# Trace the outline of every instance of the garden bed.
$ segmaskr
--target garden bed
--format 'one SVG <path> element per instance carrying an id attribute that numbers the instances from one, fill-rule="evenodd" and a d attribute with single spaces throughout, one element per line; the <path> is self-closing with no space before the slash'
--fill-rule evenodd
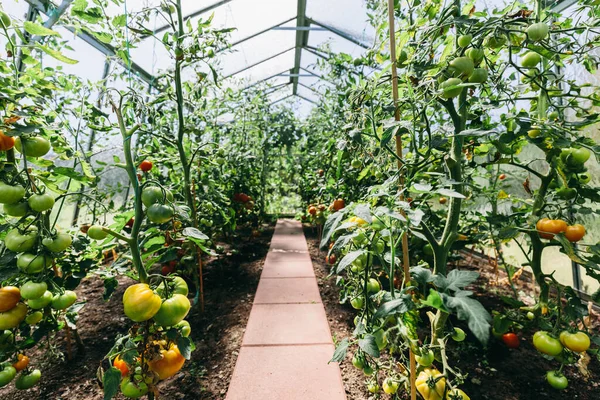
<path id="1" fill-rule="evenodd" d="M 564 391 L 556 391 L 547 384 L 545 377 L 547 371 L 558 367 L 558 362 L 547 360 L 535 350 L 531 342 L 531 338 L 534 332 L 520 332 L 521 341 L 519 349 L 509 349 L 501 342 L 492 337 L 486 350 L 471 337 L 459 344 L 452 342 L 449 354 L 453 366 L 468 374 L 466 382 L 461 386 L 473 400 L 491 400 L 570 399 L 595 400 L 600 399 L 600 364 L 597 359 L 592 359 L 588 366 L 589 378 L 574 366 L 567 366 L 564 371 L 569 381 L 569 387 Z M 335 278 L 327 279 L 331 267 L 325 263 L 326 252 L 318 249 L 319 242 L 316 229 L 306 226 L 304 230 L 323 301 L 334 340 L 339 341 L 352 335 L 356 311 L 348 305 L 339 304 L 339 291 L 335 283 Z M 500 296 L 511 296 L 511 288 L 504 283 L 506 275 L 502 269 L 497 275 L 486 259 L 465 254 L 466 259 L 461 262 L 461 268 L 476 270 L 481 273 L 481 278 L 468 290 L 473 290 L 478 300 L 489 310 L 502 310 L 506 307 Z M 370 399 L 365 383 L 366 377 L 361 371 L 353 367 L 348 356 L 340 365 L 348 400 L 365 400 Z M 533 288 L 531 276 L 524 272 L 515 284 L 519 293 L 531 295 Z M 405 394 L 399 398 L 407 399 L 411 397 Z M 353 353 L 357 348 L 350 348 L 349 354 Z M 461 322 L 453 321 L 456 325 L 461 326 Z M 381 394 L 384 399 L 390 396 Z"/>
<path id="2" fill-rule="evenodd" d="M 220 243 L 225 249 L 224 255 L 206 260 L 205 266 L 205 313 L 201 314 L 198 307 L 193 308 L 188 318 L 192 328 L 191 336 L 196 346 L 191 361 L 186 362 L 186 368 L 172 378 L 159 385 L 162 399 L 200 399 L 205 400 L 224 399 L 237 357 L 259 279 L 274 229 L 274 224 L 263 225 L 260 236 L 254 238 L 249 229 L 240 230 L 234 241 L 236 246 Z M 12 384 L 0 390 L 0 399 L 23 400 L 61 400 L 103 400 L 103 393 L 98 384 L 96 372 L 101 361 L 112 346 L 117 335 L 126 333 L 131 322 L 124 316 L 121 300 L 124 289 L 132 282 L 126 278 L 119 278 L 119 287 L 107 303 L 102 298 L 104 288 L 100 278 L 92 277 L 84 280 L 77 290 L 79 299 L 87 301 L 77 325 L 86 352 L 79 352 L 73 340 L 73 357 L 71 361 L 66 360 L 66 347 L 65 332 L 61 331 L 56 340 L 52 341 L 57 347 L 53 357 L 43 349 L 35 348 L 27 352 L 34 366 L 42 370 L 42 382 L 31 390 L 18 392 Z M 56 358 L 62 353 L 65 359 Z M 114 398 L 122 399 L 120 394 Z M 47 357 L 42 363 L 41 357 Z"/>

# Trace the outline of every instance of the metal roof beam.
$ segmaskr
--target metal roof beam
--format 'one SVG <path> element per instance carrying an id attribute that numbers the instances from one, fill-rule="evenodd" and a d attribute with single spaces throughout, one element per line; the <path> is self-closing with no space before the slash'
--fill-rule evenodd
<path id="1" fill-rule="evenodd" d="M 296 33 L 296 49 L 294 65 L 293 69 L 291 70 L 291 74 L 298 74 L 300 69 L 301 61 L 302 49 L 308 42 L 308 35 L 309 31 L 297 30 Z M 299 28 L 309 26 L 308 20 L 306 16 L 307 0 L 298 0 L 297 13 L 297 27 Z M 293 87 L 293 94 L 297 93 L 298 82 L 299 78 L 297 77 L 292 77 Z"/>
<path id="2" fill-rule="evenodd" d="M 275 54 L 255 63 L 249 65 L 237 71 L 227 75 L 222 78 L 222 79 L 226 79 L 238 74 L 247 70 L 263 63 L 279 56 L 288 52 L 292 50 L 296 47 L 292 47 L 280 52 Z"/>
<path id="3" fill-rule="evenodd" d="M 308 89 L 319 95 L 321 95 L 323 94 L 319 92 L 315 89 L 311 87 L 300 82 L 299 85 Z"/>
<path id="4" fill-rule="evenodd" d="M 357 39 L 353 38 L 348 34 L 336 28 L 310 18 L 307 18 L 310 23 L 321 27 L 326 29 L 335 34 L 355 44 L 366 49 L 370 49 L 372 47 L 367 44 L 363 43 Z"/>
<path id="5" fill-rule="evenodd" d="M 285 73 L 287 70 L 281 72 L 262 79 L 241 89 L 241 91 L 244 91 L 262 83 L 279 76 Z M 288 82 L 291 83 L 291 82 L 292 81 Z"/>
<path id="6" fill-rule="evenodd" d="M 293 94 L 291 94 L 268 104 L 268 106 L 271 106 L 277 103 L 287 99 L 293 96 Z"/>
<path id="7" fill-rule="evenodd" d="M 318 103 L 303 96 L 298 94 L 296 94 L 296 96 L 304 100 L 316 105 L 317 103 L 318 105 Z"/>
<path id="8" fill-rule="evenodd" d="M 267 95 L 271 94 L 278 91 L 286 86 L 291 84 L 291 82 L 286 82 L 269 88 L 264 90 L 264 94 Z"/>

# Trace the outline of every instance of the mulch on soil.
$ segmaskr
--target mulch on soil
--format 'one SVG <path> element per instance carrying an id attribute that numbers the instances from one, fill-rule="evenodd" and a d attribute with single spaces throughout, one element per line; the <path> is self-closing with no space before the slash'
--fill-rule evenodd
<path id="1" fill-rule="evenodd" d="M 519 333 L 521 344 L 518 349 L 509 349 L 501 342 L 492 338 L 485 349 L 469 335 L 467 341 L 460 343 L 449 342 L 449 355 L 453 367 L 467 373 L 467 381 L 461 386 L 472 400 L 522 400 L 545 399 L 553 400 L 566 399 L 596 400 L 600 399 L 600 364 L 597 359 L 590 362 L 589 366 L 590 378 L 585 378 L 575 366 L 567 366 L 564 372 L 569 380 L 569 387 L 563 391 L 556 391 L 548 385 L 545 379 L 546 372 L 559 367 L 558 362 L 546 359 L 536 351 L 531 342 L 534 331 Z M 335 277 L 329 279 L 330 267 L 325 262 L 326 251 L 319 251 L 317 230 L 305 225 L 304 230 L 316 275 L 333 336 L 336 341 L 351 337 L 354 329 L 354 319 L 356 312 L 348 305 L 339 304 L 339 289 L 335 284 Z M 476 270 L 482 275 L 470 289 L 475 293 L 475 297 L 489 310 L 502 310 L 507 308 L 500 296 L 512 296 L 509 286 L 498 284 L 496 273 L 487 260 L 474 257 L 462 263 L 460 268 Z M 347 357 L 340 365 L 348 400 L 365 400 L 377 398 L 367 392 L 365 382 L 368 378 L 351 364 L 351 357 Z M 518 291 L 527 295 L 532 295 L 534 286 L 532 280 L 526 273 L 516 283 Z M 461 326 L 468 332 L 467 328 L 461 321 L 452 320 L 454 326 Z M 502 269 L 499 273 L 499 281 L 506 279 L 506 275 Z M 408 399 L 409 395 L 405 393 L 399 396 L 403 399 Z M 382 393 L 379 398 L 386 399 L 391 397 Z M 357 348 L 350 348 L 348 354 L 352 354 Z"/>
<path id="2" fill-rule="evenodd" d="M 240 230 L 232 245 L 220 243 L 225 249 L 224 255 L 206 260 L 204 269 L 205 299 L 205 313 L 201 314 L 196 306 L 187 318 L 193 328 L 191 336 L 197 348 L 180 373 L 159 385 L 162 399 L 192 399 L 209 400 L 224 399 L 235 364 L 264 262 L 274 230 L 274 224 L 263 225 L 260 236 L 254 238 L 250 229 Z M 104 289 L 102 279 L 91 277 L 83 281 L 77 291 L 79 299 L 87 302 L 81 313 L 77 326 L 84 345 L 84 352 L 79 352 L 73 340 L 73 359 L 67 362 L 65 332 L 60 332 L 50 343 L 53 347 L 55 356 L 49 356 L 48 350 L 39 346 L 27 352 L 32 361 L 32 365 L 42 370 L 42 381 L 34 388 L 27 391 L 17 391 L 12 384 L 0 390 L 0 399 L 23 400 L 37 399 L 42 400 L 103 400 L 103 393 L 97 383 L 96 372 L 101 361 L 112 346 L 117 335 L 126 334 L 131 322 L 124 316 L 121 300 L 124 289 L 133 282 L 127 278 L 119 278 L 119 287 L 107 303 L 102 298 Z M 120 394 L 114 399 L 125 399 Z"/>

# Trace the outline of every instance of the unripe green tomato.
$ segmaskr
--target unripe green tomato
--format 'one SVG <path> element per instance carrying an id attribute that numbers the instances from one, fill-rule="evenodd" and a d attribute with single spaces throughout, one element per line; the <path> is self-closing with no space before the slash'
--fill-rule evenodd
<path id="1" fill-rule="evenodd" d="M 352 168 L 358 169 L 362 167 L 362 162 L 358 159 L 354 159 L 351 163 Z"/>
<path id="2" fill-rule="evenodd" d="M 537 53 L 532 51 L 528 51 L 521 59 L 521 64 L 523 67 L 528 69 L 536 67 L 541 61 L 541 56 Z"/>
<path id="3" fill-rule="evenodd" d="M 41 243 L 49 250 L 55 253 L 60 253 L 70 247 L 72 243 L 72 237 L 68 233 L 58 232 L 54 238 L 44 238 Z"/>
<path id="4" fill-rule="evenodd" d="M 188 337 L 191 333 L 191 327 L 188 321 L 184 320 L 175 325 L 176 326 L 174 327 L 181 331 L 180 332 L 182 337 Z"/>
<path id="5" fill-rule="evenodd" d="M 363 369 L 363 373 L 367 376 L 369 376 L 373 375 L 374 371 L 372 367 L 371 366 L 367 364 L 368 365 L 365 365 Z"/>
<path id="6" fill-rule="evenodd" d="M 52 257 L 46 255 L 40 254 L 36 255 L 29 253 L 21 253 L 17 258 L 17 266 L 24 272 L 28 274 L 35 274 L 41 272 L 45 269 L 51 266 L 53 261 Z"/>
<path id="7" fill-rule="evenodd" d="M 591 178 L 590 174 L 588 173 L 581 173 L 576 175 L 580 184 L 586 184 L 590 182 Z"/>
<path id="8" fill-rule="evenodd" d="M 44 194 L 35 194 L 28 198 L 28 204 L 31 209 L 37 212 L 44 212 L 52 209 L 55 203 L 55 198 L 45 192 Z"/>
<path id="9" fill-rule="evenodd" d="M 369 280 L 367 284 L 367 292 L 371 294 L 379 292 L 381 290 L 381 286 L 379 282 L 375 279 L 373 278 L 369 278 Z"/>
<path id="10" fill-rule="evenodd" d="M 467 57 L 471 58 L 471 61 L 472 59 L 475 65 L 476 65 L 480 64 L 484 57 L 484 50 L 480 48 L 469 48 L 465 53 Z"/>
<path id="11" fill-rule="evenodd" d="M 454 98 L 458 96 L 462 93 L 463 87 L 455 87 L 462 84 L 462 80 L 458 78 L 450 78 L 440 84 L 440 89 L 443 90 L 441 97 L 445 99 L 449 99 Z"/>
<path id="12" fill-rule="evenodd" d="M 41 372 L 38 368 L 27 374 L 22 372 L 19 376 L 15 382 L 15 387 L 19 390 L 25 390 L 29 389 L 37 384 L 41 378 Z"/>
<path id="13" fill-rule="evenodd" d="M 352 363 L 355 368 L 362 370 L 364 367 L 364 359 L 357 354 L 359 353 L 355 353 L 352 359 Z"/>
<path id="14" fill-rule="evenodd" d="M 25 318 L 25 322 L 30 325 L 35 325 L 41 321 L 43 317 L 43 313 L 40 311 L 36 311 L 32 313 Z"/>
<path id="15" fill-rule="evenodd" d="M 13 217 L 17 217 L 19 218 L 25 216 L 29 211 L 29 204 L 25 201 L 21 201 L 11 204 L 4 204 L 3 207 L 4 212 L 9 216 Z"/>
<path id="16" fill-rule="evenodd" d="M 32 309 L 36 310 L 45 308 L 47 306 L 52 302 L 53 296 L 51 292 L 50 291 L 46 291 L 43 295 L 38 298 L 29 300 L 27 301 L 27 305 Z"/>
<path id="17" fill-rule="evenodd" d="M 429 349 L 425 350 L 423 350 L 421 356 L 415 356 L 415 358 L 418 364 L 424 367 L 428 367 L 432 365 L 435 358 L 433 351 Z"/>
<path id="18" fill-rule="evenodd" d="M 16 252 L 26 252 L 32 249 L 36 242 L 38 237 L 38 231 L 36 227 L 31 227 L 25 231 L 21 232 L 18 228 L 13 229 L 8 232 L 4 240 L 4 243 L 7 249 Z"/>
<path id="19" fill-rule="evenodd" d="M 385 248 L 385 242 L 381 239 L 380 238 L 375 244 L 373 248 L 374 253 L 380 255 L 384 252 Z"/>
<path id="20" fill-rule="evenodd" d="M 0 372 L 0 388 L 5 386 L 12 381 L 15 377 L 17 373 L 16 369 L 12 366 L 8 365 L 3 368 Z"/>
<path id="21" fill-rule="evenodd" d="M 526 317 L 530 320 L 534 320 L 535 318 L 535 314 L 533 312 L 529 311 L 528 313 L 527 311 Z"/>
<path id="22" fill-rule="evenodd" d="M 457 342 L 461 342 L 465 340 L 466 336 L 465 331 L 460 328 L 456 327 L 455 326 L 454 331 L 451 336 L 453 340 L 454 340 Z"/>
<path id="23" fill-rule="evenodd" d="M 535 42 L 540 41 L 544 39 L 548 36 L 549 30 L 549 26 L 543 22 L 539 22 L 531 25 L 527 28 L 526 32 L 529 40 Z"/>
<path id="24" fill-rule="evenodd" d="M 500 35 L 491 35 L 486 38 L 485 43 L 485 44 L 488 48 L 495 49 L 499 48 L 505 45 L 507 40 L 506 36 Z"/>
<path id="25" fill-rule="evenodd" d="M 5 184 L 4 182 L 0 182 L 0 203 L 4 204 L 4 205 L 17 203 L 24 197 L 26 192 L 24 187 L 17 185 L 13 186 Z"/>
<path id="26" fill-rule="evenodd" d="M 451 61 L 449 65 L 449 69 L 454 77 L 459 78 L 467 78 L 473 73 L 474 67 L 474 63 L 472 59 L 468 57 L 457 57 Z"/>
<path id="27" fill-rule="evenodd" d="M 66 290 L 63 294 L 58 294 L 53 297 L 52 304 L 52 308 L 59 310 L 64 310 L 68 308 L 76 302 L 77 298 L 76 293 L 70 290 Z"/>
<path id="28" fill-rule="evenodd" d="M 107 238 L 109 234 L 108 232 L 104 231 L 103 227 L 98 225 L 93 225 L 88 229 L 87 233 L 88 237 L 89 237 L 94 240 L 103 240 Z"/>
<path id="29" fill-rule="evenodd" d="M 368 391 L 373 394 L 375 394 L 379 392 L 380 390 L 380 386 L 376 383 L 378 382 L 370 382 L 368 385 Z"/>
<path id="30" fill-rule="evenodd" d="M 47 290 L 47 284 L 44 282 L 37 282 L 29 281 L 25 283 L 20 287 L 21 298 L 22 297 L 27 300 L 37 299 L 44 295 Z"/>
<path id="31" fill-rule="evenodd" d="M 470 45 L 471 42 L 473 37 L 472 36 L 471 34 L 466 34 L 458 37 L 457 42 L 460 47 L 464 48 Z"/>
<path id="32" fill-rule="evenodd" d="M 11 26 L 11 21 L 10 17 L 6 13 L 1 10 L 0 11 L 0 21 L 5 28 L 7 28 Z"/>
<path id="33" fill-rule="evenodd" d="M 359 310 L 363 308 L 364 304 L 364 298 L 361 296 L 360 296 L 353 298 L 351 301 L 351 306 L 355 309 Z"/>
<path id="34" fill-rule="evenodd" d="M 481 84 L 487 81 L 488 77 L 488 72 L 486 69 L 482 68 L 475 68 L 472 73 L 468 80 L 469 83 L 476 83 Z"/>

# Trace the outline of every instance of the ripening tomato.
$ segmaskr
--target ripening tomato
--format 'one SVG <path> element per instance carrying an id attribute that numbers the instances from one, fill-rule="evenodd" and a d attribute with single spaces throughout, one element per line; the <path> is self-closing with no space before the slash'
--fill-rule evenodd
<path id="1" fill-rule="evenodd" d="M 579 332 L 572 333 L 568 331 L 562 331 L 559 337 L 560 341 L 565 347 L 574 352 L 579 353 L 586 352 L 589 348 L 591 343 L 588 335 L 584 332 L 579 331 Z"/>
<path id="2" fill-rule="evenodd" d="M 565 237 L 571 242 L 574 243 L 579 241 L 585 236 L 586 232 L 586 231 L 584 226 L 580 224 L 574 224 L 576 225 L 568 226 L 566 229 L 564 233 Z"/>
<path id="3" fill-rule="evenodd" d="M 506 178 L 506 174 L 502 174 L 498 176 L 499 180 L 505 180 Z"/>
<path id="4" fill-rule="evenodd" d="M 445 197 L 440 197 L 439 199 L 439 203 L 442 204 L 442 205 L 447 203 L 447 198 Z"/>
<path id="5" fill-rule="evenodd" d="M 380 388 L 379 384 L 375 381 L 373 381 L 369 383 L 367 388 L 370 393 L 375 394 L 379 392 L 381 388 Z"/>
<path id="6" fill-rule="evenodd" d="M 14 146 L 17 151 L 29 157 L 41 157 L 45 155 L 49 152 L 50 148 L 50 142 L 46 139 L 38 136 L 26 138 L 20 137 L 15 138 Z"/>
<path id="7" fill-rule="evenodd" d="M 5 135 L 1 130 L 0 132 L 0 151 L 7 151 L 13 148 L 15 144 L 15 140 L 14 137 L 9 136 Z"/>
<path id="8" fill-rule="evenodd" d="M 332 265 L 336 263 L 336 260 L 337 258 L 335 254 L 331 254 L 331 255 L 326 256 L 326 263 Z"/>
<path id="9" fill-rule="evenodd" d="M 514 333 L 510 332 L 502 335 L 502 339 L 506 346 L 510 348 L 518 348 L 520 344 L 520 340 L 518 336 Z"/>
<path id="10" fill-rule="evenodd" d="M 400 383 L 399 381 L 389 377 L 383 380 L 383 391 L 387 394 L 394 394 L 398 391 Z"/>
<path id="11" fill-rule="evenodd" d="M 345 201 L 342 199 L 335 199 L 333 203 L 333 209 L 334 211 L 338 211 L 344 208 L 345 206 Z"/>
<path id="12" fill-rule="evenodd" d="M 426 368 L 418 374 L 415 382 L 417 390 L 425 400 L 442 400 L 446 387 L 446 380 L 438 370 Z"/>
<path id="13" fill-rule="evenodd" d="M 536 224 L 536 228 L 540 237 L 546 239 L 553 239 L 555 234 L 562 233 L 566 231 L 568 225 L 565 221 L 561 220 L 553 220 L 546 218 L 541 218 Z"/>
<path id="14" fill-rule="evenodd" d="M 447 393 L 446 399 L 449 400 L 470 400 L 470 398 L 463 390 L 456 388 L 451 390 Z"/>
<path id="15" fill-rule="evenodd" d="M 161 350 L 162 359 L 151 361 L 148 364 L 151 370 L 158 374 L 159 379 L 162 380 L 169 378 L 176 374 L 183 366 L 185 362 L 185 358 L 183 357 L 178 349 L 177 345 L 172 344 L 169 350 Z"/>
<path id="16" fill-rule="evenodd" d="M 129 318 L 136 322 L 142 322 L 151 319 L 159 310 L 162 302 L 160 296 L 155 293 L 149 286 L 149 284 L 139 283 L 128 287 L 123 296 L 124 312 Z"/>
<path id="17" fill-rule="evenodd" d="M 535 348 L 542 353 L 552 356 L 557 356 L 562 353 L 563 349 L 561 342 L 557 339 L 551 336 L 548 332 L 542 331 L 537 331 L 533 337 L 533 343 Z"/>
<path id="18" fill-rule="evenodd" d="M 113 362 L 113 366 L 121 371 L 122 378 L 128 375 L 129 373 L 129 368 L 126 362 L 120 358 L 121 357 L 117 355 L 114 360 Z"/>
<path id="19" fill-rule="evenodd" d="M 23 354 L 18 354 L 17 358 L 18 360 L 17 362 L 13 364 L 13 366 L 17 371 L 21 371 L 25 369 L 29 364 L 30 360 L 29 357 Z"/>
<path id="20" fill-rule="evenodd" d="M 27 312 L 27 306 L 22 303 L 18 303 L 15 307 L 5 312 L 0 312 L 0 330 L 12 329 L 16 327 L 25 319 Z"/>
<path id="21" fill-rule="evenodd" d="M 152 162 L 148 160 L 145 160 L 141 162 L 139 166 L 140 170 L 144 172 L 147 172 L 151 170 L 153 166 L 153 164 Z"/>
<path id="22" fill-rule="evenodd" d="M 8 311 L 14 308 L 20 300 L 21 296 L 19 288 L 12 286 L 6 286 L 1 288 L 0 289 L 0 312 Z"/>

